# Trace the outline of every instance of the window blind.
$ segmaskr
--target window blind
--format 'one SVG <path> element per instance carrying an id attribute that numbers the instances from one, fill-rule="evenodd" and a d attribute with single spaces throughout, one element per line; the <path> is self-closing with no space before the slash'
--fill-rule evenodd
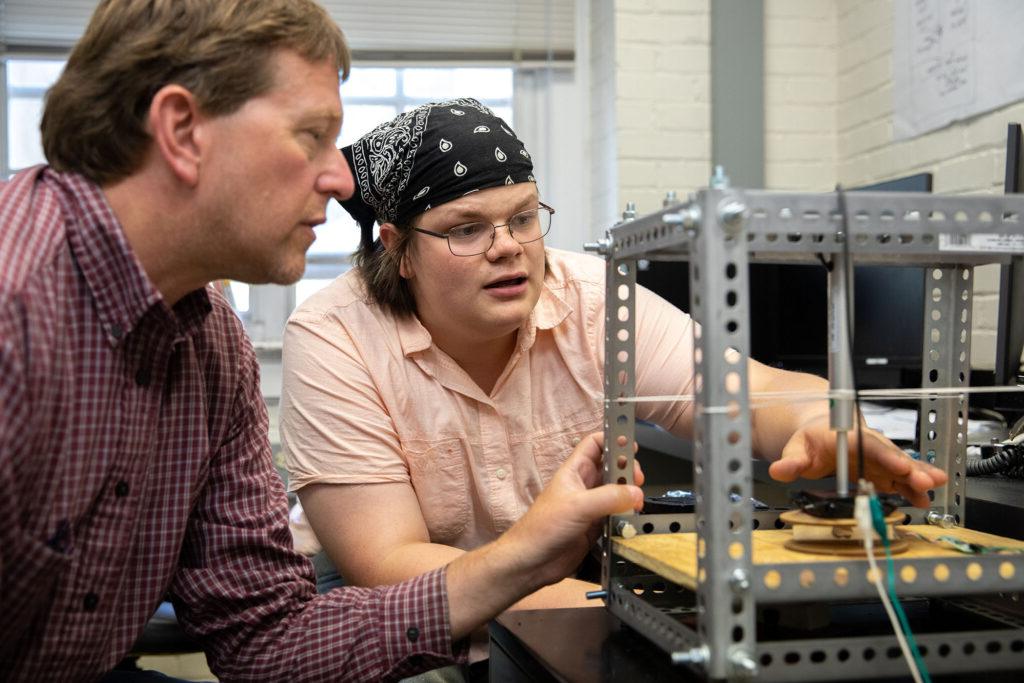
<path id="1" fill-rule="evenodd" d="M 574 0 L 376 0 L 370 3 L 353 0 L 320 0 L 322 4 L 343 29 L 357 58 L 412 59 L 446 58 L 535 59 L 571 59 L 574 47 Z M 10 50 L 40 48 L 67 49 L 80 37 L 98 0 L 0 0 L 0 36 Z"/>

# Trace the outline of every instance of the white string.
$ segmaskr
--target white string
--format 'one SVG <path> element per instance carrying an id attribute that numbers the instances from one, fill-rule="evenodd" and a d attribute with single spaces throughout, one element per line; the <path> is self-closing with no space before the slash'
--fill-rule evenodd
<path id="1" fill-rule="evenodd" d="M 756 392 L 749 394 L 751 407 L 760 407 L 784 403 L 810 402 L 831 399 L 853 400 L 856 394 L 861 398 L 874 400 L 942 397 L 955 398 L 969 394 L 1004 393 L 1015 393 L 1024 392 L 1024 386 L 1008 385 L 1002 386 L 920 388 L 861 390 L 857 392 L 849 390 Z M 606 402 L 616 404 L 662 402 L 696 402 L 696 394 L 680 394 L 678 395 L 659 395 L 607 398 Z M 703 410 L 708 413 L 716 413 L 735 411 L 735 407 L 723 406 L 706 406 Z"/>
<path id="2" fill-rule="evenodd" d="M 873 538 L 866 534 L 864 544 L 873 578 L 873 582 L 888 616 L 901 650 L 906 660 L 915 683 L 922 683 L 922 679 L 916 663 L 911 652 L 887 592 L 882 583 L 880 571 L 875 560 L 873 548 Z"/>
<path id="3" fill-rule="evenodd" d="M 872 526 L 870 509 L 866 495 L 860 494 L 857 498 L 855 505 L 855 517 L 863 538 L 863 542 L 870 567 L 870 575 L 887 614 L 900 647 L 909 667 L 915 683 L 922 683 L 922 679 L 916 662 L 911 652 L 901 626 L 886 590 L 882 583 L 882 575 L 876 562 L 873 549 L 875 532 Z"/>

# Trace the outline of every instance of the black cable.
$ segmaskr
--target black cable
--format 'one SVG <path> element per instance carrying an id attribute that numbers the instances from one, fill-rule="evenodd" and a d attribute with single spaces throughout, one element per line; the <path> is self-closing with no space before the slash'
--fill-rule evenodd
<path id="1" fill-rule="evenodd" d="M 853 324 L 853 307 L 852 294 L 854 284 L 851 277 L 847 279 L 845 291 L 845 299 L 847 315 L 847 331 L 851 380 L 853 385 L 857 436 L 857 482 L 861 481 L 864 477 L 865 466 L 863 445 L 861 413 L 855 363 Z M 840 183 L 836 185 L 837 204 L 840 215 L 843 238 L 843 249 L 844 259 L 847 271 L 842 277 L 852 274 L 853 268 L 850 253 L 850 242 L 852 237 L 850 233 L 845 193 Z"/>
<path id="2" fill-rule="evenodd" d="M 966 472 L 968 476 L 1002 474 L 1008 477 L 1019 478 L 1024 474 L 1024 445 L 1010 444 L 1000 444 L 996 453 L 986 458 L 980 458 L 968 457 L 966 463 Z"/>

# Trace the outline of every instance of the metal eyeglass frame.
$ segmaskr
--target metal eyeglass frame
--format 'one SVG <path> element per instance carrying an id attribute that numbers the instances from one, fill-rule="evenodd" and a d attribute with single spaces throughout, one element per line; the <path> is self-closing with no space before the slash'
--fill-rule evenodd
<path id="1" fill-rule="evenodd" d="M 428 235 L 446 240 L 450 251 L 454 256 L 466 257 L 478 255 L 485 253 L 493 246 L 496 238 L 497 229 L 504 227 L 508 228 L 513 239 L 520 244 L 527 244 L 542 239 L 550 231 L 551 219 L 555 212 L 554 208 L 542 202 L 538 202 L 539 206 L 535 209 L 518 212 L 511 217 L 512 219 L 521 214 L 530 211 L 546 210 L 549 214 L 549 220 L 547 228 L 541 235 L 536 238 L 524 241 L 520 241 L 510 226 L 511 222 L 504 224 L 492 225 L 491 239 L 488 245 L 484 250 L 470 254 L 458 254 L 453 250 L 447 232 L 441 233 L 428 230 L 413 226 L 412 230 Z M 473 221 L 473 222 L 456 225 L 449 228 L 449 232 L 461 226 L 479 223 L 486 223 L 486 221 Z"/>

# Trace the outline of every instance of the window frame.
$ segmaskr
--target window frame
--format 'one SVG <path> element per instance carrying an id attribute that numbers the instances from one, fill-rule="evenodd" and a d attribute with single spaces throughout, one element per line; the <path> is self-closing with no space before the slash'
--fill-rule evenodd
<path id="1" fill-rule="evenodd" d="M 400 113 L 438 98 L 411 97 L 405 93 L 406 77 L 409 71 L 417 69 L 504 69 L 510 72 L 510 88 L 507 97 L 483 99 L 483 103 L 490 107 L 499 107 L 514 113 L 517 84 L 516 72 L 518 65 L 512 63 L 488 61 L 449 61 L 441 59 L 437 61 L 393 62 L 371 61 L 355 66 L 352 70 L 369 69 L 395 69 L 395 94 L 391 96 L 367 95 L 362 96 L 344 92 L 344 84 L 341 85 L 344 107 L 349 108 L 362 105 L 394 107 L 395 112 Z M 285 321 L 296 305 L 296 284 L 283 286 L 275 285 L 248 285 L 248 309 L 236 311 L 254 341 L 274 344 L 280 341 Z M 52 50 L 19 50 L 0 54 L 0 93 L 3 103 L 0 109 L 0 177 L 8 178 L 28 167 L 11 167 L 10 160 L 9 108 L 13 97 L 44 97 L 49 87 L 11 86 L 8 81 L 8 63 L 18 61 L 45 61 L 66 62 L 70 54 L 69 50 L 56 49 Z M 308 253 L 303 280 L 317 279 L 330 280 L 343 274 L 352 267 L 352 251 Z"/>

